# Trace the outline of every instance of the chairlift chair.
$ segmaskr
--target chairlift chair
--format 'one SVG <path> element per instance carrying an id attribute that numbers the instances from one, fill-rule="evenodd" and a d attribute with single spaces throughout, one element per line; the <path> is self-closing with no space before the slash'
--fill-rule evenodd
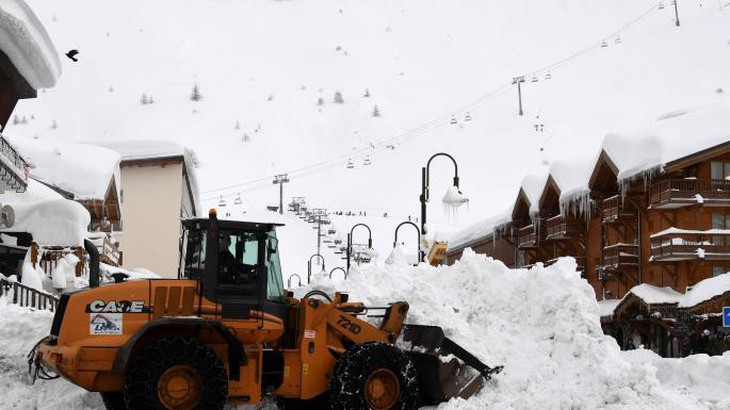
<path id="1" fill-rule="evenodd" d="M 219 199 L 218 206 L 221 207 L 225 207 L 227 205 L 225 200 L 222 195 L 221 197 L 220 195 L 220 201 Z"/>
<path id="2" fill-rule="evenodd" d="M 620 35 L 617 35 L 614 42 L 616 43 L 614 44 L 620 44 L 622 41 Z"/>
<path id="3" fill-rule="evenodd" d="M 608 47 L 608 45 L 606 41 L 605 42 L 605 38 L 602 42 L 601 47 L 606 48 L 604 47 Z"/>
<path id="4" fill-rule="evenodd" d="M 664 9 L 665 6 L 664 6 L 663 2 L 659 2 L 658 9 L 660 10 Z"/>
<path id="5" fill-rule="evenodd" d="M 456 125 L 458 122 L 455 116 L 452 116 L 452 118 L 450 122 L 451 125 Z"/>
<path id="6" fill-rule="evenodd" d="M 242 203 L 242 199 L 240 193 L 239 193 L 237 197 L 234 201 L 234 204 L 237 205 L 241 205 Z"/>
<path id="7" fill-rule="evenodd" d="M 545 75 L 545 79 L 547 80 L 552 79 L 552 77 L 551 72 L 549 72 Z"/>
<path id="8" fill-rule="evenodd" d="M 367 166 L 371 164 L 372 163 L 370 158 L 369 156 L 365 158 L 363 162 L 363 165 Z"/>
<path id="9" fill-rule="evenodd" d="M 472 118 L 469 112 L 467 112 L 464 118 L 464 121 L 467 122 L 471 121 L 472 119 Z"/>
<path id="10" fill-rule="evenodd" d="M 531 82 L 535 83 L 539 81 L 537 76 L 535 75 L 534 74 L 531 80 Z"/>
<path id="11" fill-rule="evenodd" d="M 348 161 L 347 168 L 350 169 L 354 168 L 354 164 L 351 159 L 349 160 Z"/>

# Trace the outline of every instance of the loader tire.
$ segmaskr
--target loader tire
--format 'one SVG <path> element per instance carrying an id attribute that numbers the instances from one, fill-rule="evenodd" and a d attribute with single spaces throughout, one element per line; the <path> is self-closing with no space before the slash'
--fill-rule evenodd
<path id="1" fill-rule="evenodd" d="M 128 410 L 124 400 L 124 392 L 101 392 L 100 394 L 103 402 L 105 406 L 106 410 Z"/>
<path id="2" fill-rule="evenodd" d="M 192 410 L 203 409 L 210 410 L 223 409 L 226 403 L 228 387 L 226 370 L 219 356 L 209 347 L 193 338 L 175 336 L 158 340 L 150 345 L 133 360 L 125 380 L 125 401 L 128 408 L 138 410 Z"/>
<path id="3" fill-rule="evenodd" d="M 330 405 L 330 410 L 407 410 L 416 409 L 419 395 L 416 369 L 409 357 L 402 351 L 390 345 L 380 342 L 369 342 L 355 346 L 342 355 L 335 365 L 332 375 L 330 393 L 331 398 Z"/>

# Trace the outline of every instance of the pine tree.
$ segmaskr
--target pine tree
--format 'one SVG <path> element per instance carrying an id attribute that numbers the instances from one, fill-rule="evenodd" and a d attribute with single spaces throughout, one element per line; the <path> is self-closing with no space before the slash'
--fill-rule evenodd
<path id="1" fill-rule="evenodd" d="M 53 122 L 52 120 L 51 129 L 57 129 L 58 127 L 56 120 L 54 118 Z"/>
<path id="2" fill-rule="evenodd" d="M 28 122 L 27 118 L 25 117 L 27 116 L 23 116 L 21 122 L 23 124 L 27 124 Z"/>
<path id="3" fill-rule="evenodd" d="M 140 99 L 140 103 L 143 105 L 147 105 L 149 103 L 147 95 L 144 93 L 143 93 Z"/>
<path id="4" fill-rule="evenodd" d="M 381 115 L 380 111 L 379 110 L 377 105 L 374 105 L 372 113 L 373 118 L 374 117 L 380 117 Z"/>
<path id="5" fill-rule="evenodd" d="M 320 106 L 324 105 L 324 98 L 320 97 L 317 101 L 317 105 Z"/>
<path id="6" fill-rule="evenodd" d="M 365 98 L 366 96 L 366 98 L 371 96 L 369 89 L 366 88 L 364 95 Z"/>
<path id="7" fill-rule="evenodd" d="M 192 90 L 190 97 L 191 100 L 197 102 L 202 100 L 203 99 L 202 95 L 199 90 L 199 88 L 197 84 L 195 84 Z"/>
<path id="8" fill-rule="evenodd" d="M 148 103 L 150 104 L 154 104 L 154 100 L 152 96 L 150 94 L 149 100 L 148 98 Z"/>
<path id="9" fill-rule="evenodd" d="M 249 142 L 250 140 L 250 136 L 246 133 L 244 133 L 242 138 L 243 142 Z"/>
<path id="10" fill-rule="evenodd" d="M 18 125 L 20 123 L 20 119 L 19 119 L 18 115 L 15 115 L 13 119 L 13 125 Z"/>
<path id="11" fill-rule="evenodd" d="M 334 94 L 334 103 L 341 104 L 345 103 L 344 102 L 344 99 L 341 92 L 340 91 L 336 91 Z"/>
<path id="12" fill-rule="evenodd" d="M 268 101 L 272 101 L 274 98 L 273 94 L 269 94 L 268 98 L 267 99 Z"/>
<path id="13" fill-rule="evenodd" d="M 240 127 L 240 122 L 237 120 L 234 127 L 235 130 L 240 130 L 241 126 Z"/>

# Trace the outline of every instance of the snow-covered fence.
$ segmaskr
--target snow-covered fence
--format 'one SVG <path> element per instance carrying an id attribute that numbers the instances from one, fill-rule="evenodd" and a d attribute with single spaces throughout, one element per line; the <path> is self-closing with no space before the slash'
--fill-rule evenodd
<path id="1" fill-rule="evenodd" d="M 16 281 L 9 280 L 5 278 L 0 278 L 0 295 L 11 298 L 12 303 L 25 307 L 32 307 L 38 309 L 54 311 L 58 302 L 58 298 L 52 295 L 47 293 L 22 284 Z"/>

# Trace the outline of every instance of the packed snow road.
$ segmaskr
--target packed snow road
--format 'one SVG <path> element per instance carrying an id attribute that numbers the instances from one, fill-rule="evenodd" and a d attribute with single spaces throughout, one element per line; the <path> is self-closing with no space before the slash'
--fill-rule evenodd
<path id="1" fill-rule="evenodd" d="M 437 409 L 583 409 L 730 410 L 730 398 L 726 392 L 730 375 L 730 353 L 720 356 L 697 355 L 682 359 L 664 359 L 647 350 L 621 352 L 615 341 L 601 332 L 597 303 L 590 287 L 580 276 L 572 259 L 565 259 L 547 268 L 539 266 L 530 270 L 511 270 L 483 256 L 467 252 L 458 264 L 450 267 L 409 266 L 395 255 L 385 267 L 372 266 L 360 271 L 354 270 L 347 280 L 330 280 L 323 275 L 315 276 L 310 287 L 298 289 L 298 295 L 314 287 L 331 293 L 337 290 L 349 291 L 352 299 L 375 305 L 404 299 L 411 304 L 408 322 L 441 326 L 450 337 L 491 365 L 505 365 L 504 371 L 477 395 L 468 400 L 454 400 L 440 405 Z M 37 340 L 47 334 L 52 316 L 50 312 L 38 312 L 9 305 L 3 300 L 0 306 L 0 383 L 3 393 L 0 409 L 103 409 L 98 394 L 88 393 L 62 380 L 30 382 L 25 356 Z M 262 408 L 274 409 L 272 402 Z"/>

